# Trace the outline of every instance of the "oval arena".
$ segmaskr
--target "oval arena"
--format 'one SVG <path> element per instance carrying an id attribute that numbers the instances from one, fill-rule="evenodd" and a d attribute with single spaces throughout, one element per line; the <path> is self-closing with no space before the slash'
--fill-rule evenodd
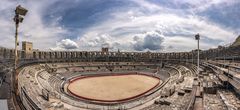
<path id="1" fill-rule="evenodd" d="M 161 63 L 130 62 L 71 62 L 67 63 L 61 62 L 56 63 L 35 63 L 22 67 L 18 75 L 18 87 L 19 95 L 25 107 L 29 109 L 33 108 L 36 109 L 67 109 L 71 110 L 88 109 L 128 109 L 137 110 L 141 109 L 146 110 L 150 107 L 161 98 L 166 98 L 172 96 L 172 101 L 177 100 L 180 102 L 179 106 L 186 107 L 190 104 L 192 95 L 196 88 L 192 85 L 196 70 L 196 66 L 189 63 L 187 64 L 183 64 L 173 63 L 165 65 Z M 186 92 L 184 96 L 175 96 L 180 92 L 186 90 L 191 92 Z M 171 106 L 165 106 L 166 109 Z"/>
<path id="2" fill-rule="evenodd" d="M 216 63 L 212 61 L 203 64 L 201 68 L 204 70 L 201 74 L 197 74 L 197 68 L 194 62 L 189 62 L 192 54 L 180 53 L 165 54 L 163 53 L 126 53 L 122 52 L 118 53 L 110 52 L 106 53 L 102 52 L 65 52 L 49 52 L 49 54 L 45 53 L 37 53 L 39 54 L 34 56 L 39 58 L 32 59 L 22 59 L 18 66 L 17 74 L 13 74 L 16 98 L 19 106 L 21 109 L 34 110 L 84 110 L 88 109 L 101 110 L 121 110 L 125 109 L 132 110 L 156 110 L 160 109 L 169 110 L 177 109 L 188 110 L 198 107 L 198 104 L 213 105 L 209 107 L 216 107 L 211 101 L 212 99 L 217 100 L 220 108 L 226 108 L 223 99 L 213 94 L 215 86 L 210 83 L 220 84 L 218 77 L 213 71 L 220 70 L 218 66 L 212 64 Z M 232 103 L 236 108 L 238 101 L 232 91 L 220 90 L 216 93 L 229 99 L 231 98 Z M 205 89 L 201 89 L 204 81 L 203 79 L 207 79 L 209 84 Z M 204 103 L 201 102 L 200 98 L 206 99 Z M 184 60 L 178 60 L 174 58 L 182 59 L 189 58 Z M 169 56 L 169 59 L 165 59 L 165 56 Z"/>
<path id="3" fill-rule="evenodd" d="M 211 108 L 227 108 L 227 104 L 231 104 L 231 107 L 238 107 L 240 100 L 233 94 L 239 94 L 238 90 L 239 75 L 229 74 L 229 78 L 224 77 L 230 69 L 238 72 L 235 65 L 231 66 L 228 71 L 222 63 L 209 60 L 202 62 L 200 73 L 197 73 L 196 63 L 193 58 L 196 53 L 183 52 L 177 53 L 155 53 L 147 52 L 143 53 L 125 52 L 71 52 L 33 52 L 33 59 L 22 56 L 18 65 L 16 73 L 12 74 L 13 88 L 15 101 L 19 108 L 23 109 L 32 110 L 86 110 L 90 109 L 99 110 L 160 110 L 174 110 L 178 109 L 185 110 L 191 110 L 200 106 L 208 106 Z M 1 61 L 10 68 L 5 72 L 12 72 L 11 59 L 13 54 L 13 50 L 4 49 L 0 49 L 6 60 Z M 230 47 L 225 50 L 218 50 L 217 52 L 230 53 L 240 48 L 238 47 Z M 215 51 L 207 50 L 201 55 L 218 55 Z M 204 58 L 216 58 L 208 56 Z M 216 106 L 216 100 L 218 105 Z"/>
<path id="4" fill-rule="evenodd" d="M 126 73 L 110 74 L 90 76 L 83 76 L 77 77 L 71 80 L 70 81 L 67 87 L 67 90 L 72 94 L 78 97 L 83 99 L 90 100 L 100 103 L 117 103 L 129 100 L 135 98 L 136 98 L 152 90 L 156 87 L 160 85 L 161 82 L 159 78 L 155 76 L 151 76 L 150 74 L 143 74 L 139 73 L 135 72 L 137 73 Z"/>

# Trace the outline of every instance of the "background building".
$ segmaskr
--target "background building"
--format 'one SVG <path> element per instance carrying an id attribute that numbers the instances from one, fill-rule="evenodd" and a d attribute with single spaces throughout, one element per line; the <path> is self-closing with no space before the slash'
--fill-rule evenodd
<path id="1" fill-rule="evenodd" d="M 22 42 L 22 46 L 23 54 L 25 55 L 22 55 L 26 57 L 24 58 L 32 58 L 33 56 L 33 43 L 32 42 L 24 41 Z"/>

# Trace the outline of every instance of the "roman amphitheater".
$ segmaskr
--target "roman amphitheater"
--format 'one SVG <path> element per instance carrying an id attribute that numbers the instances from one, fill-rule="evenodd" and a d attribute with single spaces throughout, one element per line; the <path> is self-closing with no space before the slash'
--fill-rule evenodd
<path id="1" fill-rule="evenodd" d="M 19 50 L 19 60 L 16 72 L 13 70 L 14 58 L 14 49 L 0 48 L 1 74 L 1 88 L 7 89 L 0 92 L 1 97 L 5 97 L 9 109 L 46 110 L 76 110 L 83 109 L 110 110 L 114 109 L 151 110 L 200 110 L 204 109 L 213 110 L 240 110 L 240 105 L 239 95 L 240 93 L 240 72 L 239 63 L 240 49 L 239 45 L 234 45 L 227 47 L 223 47 L 219 46 L 218 48 L 200 51 L 200 71 L 198 74 L 196 65 L 197 59 L 197 51 L 185 52 L 163 53 L 141 52 L 110 52 L 107 48 L 103 48 L 102 51 L 38 51 L 32 49 L 32 43 L 28 42 L 23 42 L 23 50 Z M 4 81 L 9 83 L 5 85 Z"/>

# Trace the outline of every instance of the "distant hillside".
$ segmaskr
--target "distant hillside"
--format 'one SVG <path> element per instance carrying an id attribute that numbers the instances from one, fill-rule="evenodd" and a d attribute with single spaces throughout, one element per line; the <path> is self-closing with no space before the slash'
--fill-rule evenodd
<path id="1" fill-rule="evenodd" d="M 240 44 L 240 34 L 237 39 L 235 41 L 231 46 L 239 46 Z"/>

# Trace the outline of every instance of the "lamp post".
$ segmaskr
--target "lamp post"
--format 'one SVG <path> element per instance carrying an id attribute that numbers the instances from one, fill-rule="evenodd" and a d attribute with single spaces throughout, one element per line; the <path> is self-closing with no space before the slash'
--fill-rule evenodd
<path id="1" fill-rule="evenodd" d="M 22 7 L 20 6 L 22 5 L 18 5 L 15 10 L 15 16 L 13 20 L 14 20 L 16 28 L 15 33 L 15 59 L 14 68 L 16 72 L 17 66 L 18 56 L 17 49 L 18 44 L 19 46 L 18 39 L 18 31 L 19 23 L 22 23 L 24 18 L 22 17 L 25 16 L 28 10 Z"/>
<path id="2" fill-rule="evenodd" d="M 200 36 L 201 35 L 197 34 L 195 35 L 195 39 L 196 39 L 198 43 L 197 44 L 198 49 L 197 52 L 198 55 L 197 58 L 198 56 L 197 61 L 197 74 L 199 74 L 199 44 Z"/>

